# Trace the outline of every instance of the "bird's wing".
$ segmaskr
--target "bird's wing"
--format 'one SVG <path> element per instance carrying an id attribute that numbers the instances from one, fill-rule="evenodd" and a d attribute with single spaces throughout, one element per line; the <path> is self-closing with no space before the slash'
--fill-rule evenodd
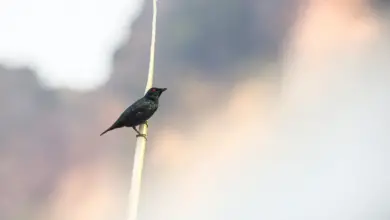
<path id="1" fill-rule="evenodd" d="M 125 115 L 132 116 L 136 118 L 142 118 L 145 113 L 149 110 L 149 106 L 147 102 L 145 102 L 142 98 L 138 100 L 126 109 L 124 113 Z"/>

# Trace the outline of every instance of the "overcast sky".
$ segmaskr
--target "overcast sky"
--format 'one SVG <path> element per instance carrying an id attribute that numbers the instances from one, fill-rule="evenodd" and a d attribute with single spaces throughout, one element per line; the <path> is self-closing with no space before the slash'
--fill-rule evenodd
<path id="1" fill-rule="evenodd" d="M 0 65 L 22 66 L 26 65 L 34 67 L 45 83 L 54 86 L 67 86 L 77 89 L 86 89 L 93 88 L 107 81 L 110 69 L 112 53 L 129 34 L 129 24 L 137 15 L 141 6 L 141 0 L 21 0 L 0 0 Z"/>

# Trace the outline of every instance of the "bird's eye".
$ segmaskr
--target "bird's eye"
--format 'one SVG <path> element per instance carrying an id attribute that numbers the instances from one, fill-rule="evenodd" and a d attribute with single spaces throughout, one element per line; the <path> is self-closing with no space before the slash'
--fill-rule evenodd
<path id="1" fill-rule="evenodd" d="M 150 91 L 155 92 L 156 92 L 156 89 L 153 89 Z"/>

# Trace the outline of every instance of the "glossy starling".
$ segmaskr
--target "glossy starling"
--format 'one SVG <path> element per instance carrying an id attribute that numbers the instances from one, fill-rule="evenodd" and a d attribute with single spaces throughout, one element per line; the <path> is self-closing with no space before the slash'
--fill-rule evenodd
<path id="1" fill-rule="evenodd" d="M 146 123 L 149 118 L 151 118 L 158 108 L 159 104 L 159 98 L 164 91 L 168 89 L 163 88 L 151 87 L 144 96 L 128 107 L 110 127 L 99 135 L 101 136 L 107 132 L 118 128 L 127 127 L 132 127 L 137 133 L 137 137 L 142 136 L 146 138 L 145 135 L 141 134 L 136 128 L 136 126 Z"/>

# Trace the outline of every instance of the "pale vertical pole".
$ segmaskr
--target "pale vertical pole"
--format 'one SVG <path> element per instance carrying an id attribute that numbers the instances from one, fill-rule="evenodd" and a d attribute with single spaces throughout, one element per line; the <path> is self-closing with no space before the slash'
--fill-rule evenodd
<path id="1" fill-rule="evenodd" d="M 130 190 L 129 195 L 129 199 L 128 216 L 127 220 L 137 220 L 140 194 L 142 178 L 142 174 L 145 154 L 146 148 L 146 139 L 139 135 L 136 139 L 136 143 L 132 174 Z M 156 31 L 157 5 L 157 0 L 152 0 L 153 2 L 152 32 L 150 52 L 150 58 L 148 76 L 146 85 L 145 92 L 152 87 L 154 74 L 154 66 L 155 44 Z M 139 129 L 142 134 L 147 134 L 147 126 L 144 124 L 142 124 Z"/>

